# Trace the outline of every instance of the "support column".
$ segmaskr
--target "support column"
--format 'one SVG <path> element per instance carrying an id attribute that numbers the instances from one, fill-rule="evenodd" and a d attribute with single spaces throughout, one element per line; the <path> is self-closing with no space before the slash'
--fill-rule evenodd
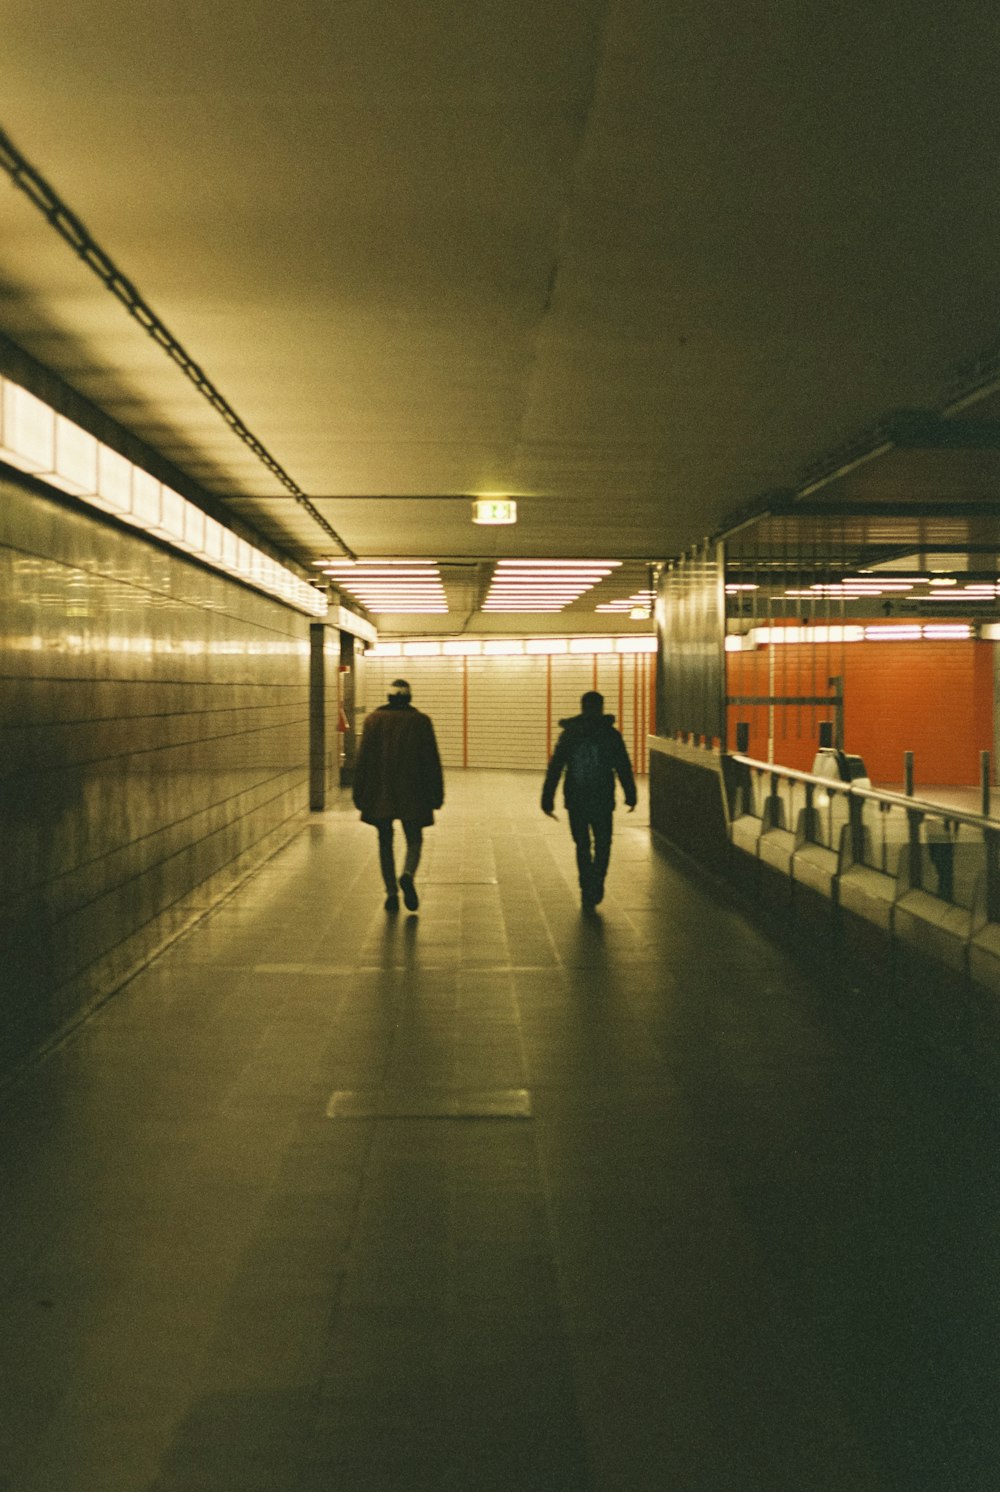
<path id="1" fill-rule="evenodd" d="M 327 764 L 328 760 L 327 737 L 327 680 L 326 657 L 327 626 L 321 622 L 310 624 L 309 715 L 309 806 L 312 811 L 324 811 L 326 804 Z"/>

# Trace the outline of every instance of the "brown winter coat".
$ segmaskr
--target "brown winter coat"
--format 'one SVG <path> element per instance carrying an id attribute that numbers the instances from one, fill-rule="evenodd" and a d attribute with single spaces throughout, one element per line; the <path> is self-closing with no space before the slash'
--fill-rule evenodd
<path id="1" fill-rule="evenodd" d="M 425 827 L 434 823 L 434 810 L 440 808 L 444 798 L 443 775 L 432 722 L 428 716 L 410 705 L 392 702 L 375 710 L 366 718 L 357 757 L 352 798 L 365 823 L 399 819 Z"/>

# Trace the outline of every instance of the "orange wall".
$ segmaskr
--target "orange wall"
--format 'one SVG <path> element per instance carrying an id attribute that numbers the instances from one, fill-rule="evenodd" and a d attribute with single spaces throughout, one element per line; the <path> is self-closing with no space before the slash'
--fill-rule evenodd
<path id="1" fill-rule="evenodd" d="M 897 783 L 903 779 L 903 752 L 914 751 L 916 784 L 977 785 L 981 750 L 993 750 L 993 643 L 984 642 L 921 641 L 917 642 L 862 642 L 831 646 L 779 645 L 774 651 L 774 694 L 826 694 L 828 675 L 842 674 L 844 681 L 845 748 L 863 757 L 872 782 Z M 775 761 L 804 771 L 810 769 L 818 740 L 818 721 L 833 715 L 819 707 L 795 706 L 775 709 Z M 755 695 L 768 693 L 768 648 L 749 653 L 727 655 L 727 693 Z M 731 707 L 729 713 L 730 745 L 735 741 L 735 721 L 751 721 L 750 756 L 767 759 L 767 707 Z"/>

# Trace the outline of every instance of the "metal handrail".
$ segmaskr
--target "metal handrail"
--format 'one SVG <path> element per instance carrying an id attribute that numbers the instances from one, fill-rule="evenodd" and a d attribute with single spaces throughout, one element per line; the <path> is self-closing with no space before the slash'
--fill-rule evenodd
<path id="1" fill-rule="evenodd" d="M 882 789 L 867 788 L 753 758 L 732 752 L 729 757 L 734 762 L 786 779 L 820 787 L 824 790 L 837 792 L 942 818 L 976 827 L 993 825 L 998 828 L 997 821 L 981 815 Z"/>
<path id="2" fill-rule="evenodd" d="M 897 793 L 834 780 L 734 753 L 730 759 L 742 767 L 772 778 L 772 797 L 778 781 L 785 780 L 791 785 L 802 783 L 805 788 L 807 813 L 812 807 L 816 790 L 841 793 L 848 806 L 849 825 L 855 861 L 867 865 L 864 855 L 863 807 L 865 802 L 877 803 L 881 809 L 901 808 L 906 813 L 908 852 L 907 871 L 910 889 L 924 890 L 923 846 L 920 835 L 928 819 L 943 819 L 950 825 L 969 827 L 981 833 L 985 855 L 985 879 L 982 890 L 984 915 L 988 922 L 1000 925 L 1000 822 L 983 814 L 977 814 Z M 946 864 L 937 868 L 939 888 L 945 884 Z M 950 890 L 937 892 L 945 902 L 956 905 Z M 812 839 L 807 828 L 807 839 Z"/>
<path id="3" fill-rule="evenodd" d="M 852 791 L 851 784 L 846 783 L 772 763 L 768 763 L 737 753 L 729 753 L 729 759 L 740 764 L 759 769 L 763 771 L 795 780 L 831 788 L 840 791 Z"/>

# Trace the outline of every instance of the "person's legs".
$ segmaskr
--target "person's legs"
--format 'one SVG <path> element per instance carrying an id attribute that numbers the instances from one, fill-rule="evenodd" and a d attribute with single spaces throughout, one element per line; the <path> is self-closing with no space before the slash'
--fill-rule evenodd
<path id="1" fill-rule="evenodd" d="M 376 823 L 378 835 L 380 868 L 387 896 L 391 898 L 397 895 L 397 884 L 394 854 L 394 829 L 392 820 L 383 820 Z"/>
<path id="2" fill-rule="evenodd" d="M 418 824 L 403 820 L 403 827 L 406 843 L 406 852 L 404 864 L 404 873 L 412 878 L 415 874 L 420 862 L 422 847 L 422 827 Z"/>
<path id="3" fill-rule="evenodd" d="M 422 847 L 422 828 L 419 824 L 403 820 L 403 828 L 406 841 L 406 852 L 403 871 L 400 876 L 399 883 L 405 905 L 409 911 L 416 911 L 420 903 L 413 880 L 420 860 Z"/>
<path id="4" fill-rule="evenodd" d="M 593 888 L 593 900 L 596 905 L 602 900 L 604 892 L 604 884 L 609 865 L 613 827 L 613 810 L 609 809 L 594 816 L 592 823 L 594 843 Z"/>
<path id="5" fill-rule="evenodd" d="M 591 824 L 588 815 L 583 811 L 577 808 L 568 810 L 570 829 L 574 840 L 579 881 L 582 898 L 586 902 L 593 902 L 594 870 L 591 845 Z"/>

